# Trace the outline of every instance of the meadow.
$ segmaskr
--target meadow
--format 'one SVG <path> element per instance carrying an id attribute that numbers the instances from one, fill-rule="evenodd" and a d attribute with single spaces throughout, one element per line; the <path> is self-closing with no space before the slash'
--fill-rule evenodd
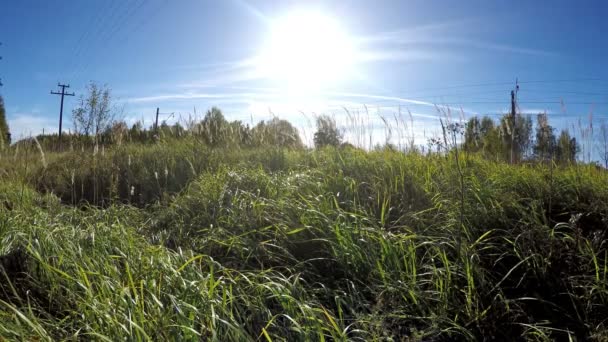
<path id="1" fill-rule="evenodd" d="M 237 148 L 214 146 L 188 136 L 178 139 L 76 147 L 53 151 L 36 141 L 11 146 L 0 154 L 0 340 L 75 340 L 346 341 L 551 341 L 608 341 L 608 173 L 603 168 L 583 163 L 529 162 L 509 163 L 457 148 L 440 153 L 390 148 L 362 149 L 349 145 L 314 148 L 268 145 Z"/>

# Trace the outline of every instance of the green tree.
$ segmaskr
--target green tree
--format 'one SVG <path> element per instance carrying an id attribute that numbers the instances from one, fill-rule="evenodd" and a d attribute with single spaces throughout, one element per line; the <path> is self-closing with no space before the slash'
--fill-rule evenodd
<path id="1" fill-rule="evenodd" d="M 483 154 L 494 159 L 502 158 L 501 154 L 503 150 L 502 141 L 500 135 L 499 128 L 495 126 L 494 120 L 486 116 L 482 118 L 480 125 L 480 133 L 482 145 Z"/>
<path id="2" fill-rule="evenodd" d="M 481 134 L 481 123 L 478 117 L 473 117 L 466 123 L 465 128 L 463 149 L 468 152 L 476 152 L 482 149 L 483 145 L 483 138 Z"/>
<path id="3" fill-rule="evenodd" d="M 607 170 L 608 168 L 608 125 L 606 121 L 602 121 L 600 125 L 600 139 L 598 139 L 599 147 L 599 152 L 601 160 L 604 162 L 604 166 Z"/>
<path id="4" fill-rule="evenodd" d="M 6 113 L 4 103 L 2 96 L 0 96 L 0 148 L 10 145 L 11 141 L 11 136 L 6 118 Z"/>
<path id="5" fill-rule="evenodd" d="M 339 146 L 342 140 L 342 136 L 340 132 L 337 127 L 336 123 L 334 119 L 326 115 L 321 115 L 316 119 L 317 130 L 314 135 L 314 143 L 317 148 L 325 146 Z"/>
<path id="6" fill-rule="evenodd" d="M 532 119 L 529 117 L 524 117 L 520 115 L 505 114 L 501 119 L 500 126 L 500 132 L 502 139 L 503 151 L 502 151 L 504 160 L 508 161 L 519 162 L 528 154 L 531 143 L 531 137 L 533 129 Z"/>
<path id="7" fill-rule="evenodd" d="M 138 142 L 142 142 L 144 139 L 144 132 L 142 124 L 138 121 L 138 122 L 134 123 L 128 132 L 129 140 L 133 142 L 137 141 Z"/>
<path id="8" fill-rule="evenodd" d="M 111 90 L 106 86 L 100 86 L 92 81 L 86 88 L 86 96 L 81 96 L 77 105 L 72 112 L 72 119 L 75 132 L 85 135 L 93 134 L 96 137 L 101 133 L 110 127 L 116 114 L 112 101 Z"/>
<path id="9" fill-rule="evenodd" d="M 221 145 L 225 145 L 227 140 L 226 134 L 228 126 L 228 122 L 225 118 L 221 110 L 217 107 L 213 107 L 209 110 L 208 110 L 204 118 L 200 124 L 199 130 L 202 135 L 204 141 L 207 145 L 216 147 Z"/>
<path id="10" fill-rule="evenodd" d="M 555 156 L 556 148 L 556 140 L 553 127 L 549 125 L 547 113 L 541 113 L 537 115 L 536 138 L 535 143 L 533 148 L 535 157 L 540 161 L 545 161 L 550 159 Z"/>
<path id="11" fill-rule="evenodd" d="M 486 158 L 495 159 L 503 159 L 507 157 L 506 152 L 507 148 L 505 146 L 500 133 L 500 128 L 496 126 L 493 119 L 487 116 L 485 116 L 480 119 L 476 117 L 469 120 L 465 126 L 465 133 L 464 150 L 471 152 L 481 152 Z"/>
<path id="12" fill-rule="evenodd" d="M 575 163 L 577 154 L 580 150 L 576 140 L 576 138 L 570 136 L 569 132 L 566 130 L 562 130 L 557 141 L 556 151 L 556 155 L 557 161 L 563 164 Z"/>
<path id="13" fill-rule="evenodd" d="M 277 118 L 274 118 L 268 122 L 260 121 L 253 129 L 253 140 L 256 145 L 267 145 L 292 148 L 302 148 L 303 146 L 298 130 L 288 121 Z"/>

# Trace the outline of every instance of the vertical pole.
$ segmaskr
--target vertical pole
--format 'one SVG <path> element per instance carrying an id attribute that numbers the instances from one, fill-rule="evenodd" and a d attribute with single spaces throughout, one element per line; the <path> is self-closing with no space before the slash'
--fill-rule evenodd
<path id="1" fill-rule="evenodd" d="M 512 89 L 511 94 L 511 142 L 510 159 L 510 163 L 513 164 L 514 160 L 514 155 L 513 157 L 514 151 L 514 146 L 515 126 L 516 125 L 515 118 L 515 93 Z"/>
<path id="2" fill-rule="evenodd" d="M 73 96 L 76 94 L 72 93 L 67 93 L 65 92 L 65 88 L 69 88 L 70 86 L 69 85 L 61 84 L 58 83 L 58 87 L 62 88 L 61 89 L 61 92 L 56 92 L 52 91 L 49 93 L 56 95 L 61 95 L 60 111 L 59 126 L 59 130 L 58 134 L 59 138 L 59 142 L 61 142 L 62 130 L 62 120 L 63 112 L 64 96 Z"/>
<path id="3" fill-rule="evenodd" d="M 518 79 L 516 79 L 515 89 L 511 91 L 511 122 L 512 120 L 511 129 L 511 153 L 510 160 L 511 164 L 513 164 L 514 160 L 515 137 L 517 128 L 516 123 L 517 93 L 518 93 L 519 89 Z M 519 145 L 517 152 L 519 154 L 523 151 L 519 151 Z"/>
<path id="4" fill-rule="evenodd" d="M 159 107 L 157 107 L 156 113 L 155 128 L 156 133 L 158 133 L 158 127 L 159 111 Z"/>
<path id="5" fill-rule="evenodd" d="M 62 86 L 61 100 L 60 107 L 59 129 L 59 140 L 61 140 L 62 134 L 62 123 L 63 109 L 65 90 L 65 86 Z"/>

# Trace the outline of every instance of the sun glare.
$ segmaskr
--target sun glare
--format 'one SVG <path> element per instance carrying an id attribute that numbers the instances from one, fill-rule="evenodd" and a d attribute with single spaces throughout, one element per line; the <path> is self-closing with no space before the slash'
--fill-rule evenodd
<path id="1" fill-rule="evenodd" d="M 259 71 L 266 77 L 280 82 L 284 82 L 286 87 L 300 89 L 311 89 L 334 84 L 345 79 L 351 70 L 353 63 L 353 47 L 352 40 L 336 20 L 317 12 L 300 11 L 292 13 L 275 21 L 272 26 L 270 34 L 259 57 L 258 66 Z"/>

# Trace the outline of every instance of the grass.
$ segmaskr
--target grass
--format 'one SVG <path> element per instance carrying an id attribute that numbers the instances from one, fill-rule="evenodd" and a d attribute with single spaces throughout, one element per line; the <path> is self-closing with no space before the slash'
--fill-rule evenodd
<path id="1" fill-rule="evenodd" d="M 386 149 L 368 152 L 354 148 L 328 148 L 319 150 L 253 149 L 210 149 L 188 139 L 153 145 L 126 144 L 95 152 L 89 150 L 46 154 L 43 162 L 37 147 L 2 154 L 0 181 L 0 340 L 231 340 L 288 341 L 345 340 L 374 341 L 521 340 L 608 340 L 608 250 L 606 245 L 608 220 L 608 173 L 591 166 L 510 165 L 464 154 L 430 155 Z"/>

